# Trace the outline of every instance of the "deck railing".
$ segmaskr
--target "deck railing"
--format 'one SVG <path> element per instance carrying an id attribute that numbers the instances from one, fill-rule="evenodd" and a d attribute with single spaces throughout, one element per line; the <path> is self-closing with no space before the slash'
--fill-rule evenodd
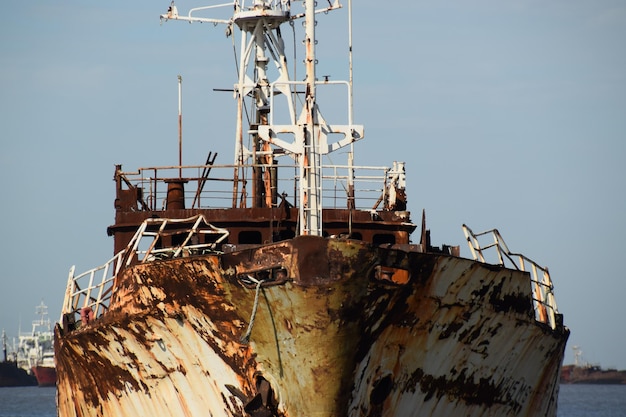
<path id="1" fill-rule="evenodd" d="M 547 267 L 542 267 L 527 257 L 521 254 L 511 252 L 508 248 L 497 228 L 479 233 L 475 233 L 464 223 L 463 228 L 472 255 L 475 260 L 485 263 L 489 262 L 505 266 L 512 266 L 516 269 L 522 271 L 529 271 L 531 278 L 531 286 L 535 315 L 535 319 L 540 322 L 548 324 L 552 329 L 556 329 L 556 316 L 558 312 L 554 295 L 552 282 Z M 497 259 L 494 261 L 487 261 L 485 255 L 485 251 L 496 254 Z M 478 240 L 487 239 L 491 237 L 492 241 L 488 243 L 483 244 Z"/>
<path id="2" fill-rule="evenodd" d="M 279 171 L 271 175 L 276 178 L 271 185 L 272 191 L 277 197 L 272 204 L 277 206 L 284 199 L 294 206 L 298 206 L 298 165 L 284 165 L 258 164 L 254 166 L 243 166 L 238 169 L 247 171 L 245 175 L 239 174 L 237 180 L 233 179 L 234 165 L 204 165 L 182 166 L 144 167 L 134 171 L 118 171 L 124 187 L 131 186 L 141 190 L 142 201 L 138 210 L 165 210 L 168 184 L 172 179 L 179 178 L 184 182 L 184 200 L 186 208 L 232 208 L 233 190 L 238 189 L 236 201 L 240 207 L 253 207 L 254 187 L 263 187 L 261 183 L 253 184 L 254 180 L 249 173 L 255 168 L 260 170 Z M 386 197 L 393 175 L 398 174 L 388 167 L 374 166 L 361 166 L 325 165 L 323 169 L 322 184 L 322 200 L 324 208 L 347 208 L 350 171 L 354 171 L 353 182 L 355 199 L 354 209 L 370 210 Z M 234 181 L 238 182 L 234 188 Z"/>
<path id="3" fill-rule="evenodd" d="M 229 231 L 215 227 L 206 221 L 202 214 L 188 219 L 173 219 L 151 218 L 145 220 L 140 226 L 126 248 L 121 251 L 104 264 L 76 276 L 74 265 L 70 270 L 62 310 L 61 323 L 67 323 L 62 317 L 71 317 L 71 321 L 85 323 L 99 317 L 108 311 L 113 295 L 115 280 L 119 272 L 123 269 L 134 264 L 151 262 L 155 260 L 185 256 L 195 253 L 203 253 L 215 251 L 217 245 L 226 239 Z M 170 238 L 180 235 L 179 244 L 165 247 L 158 247 L 166 236 Z M 199 239 L 200 235 L 206 235 L 203 239 Z M 201 240 L 206 243 L 197 243 Z"/>
<path id="4" fill-rule="evenodd" d="M 62 309 L 62 317 L 60 323 L 64 323 L 63 316 L 67 314 L 78 314 L 85 309 L 91 309 L 95 317 L 99 317 L 108 310 L 113 283 L 121 264 L 120 260 L 126 251 L 121 251 L 103 265 L 89 270 L 75 277 L 75 266 L 71 267 L 69 273 L 65 296 Z M 75 321 L 79 317 L 74 317 Z"/>

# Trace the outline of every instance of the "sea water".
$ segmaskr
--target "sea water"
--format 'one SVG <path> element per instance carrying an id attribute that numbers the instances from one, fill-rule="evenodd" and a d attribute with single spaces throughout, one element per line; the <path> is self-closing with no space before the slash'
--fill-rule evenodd
<path id="1" fill-rule="evenodd" d="M 0 388 L 0 417 L 56 417 L 56 387 L 42 387 L 32 386 L 30 387 L 6 387 Z"/>
<path id="2" fill-rule="evenodd" d="M 557 417 L 626 417 L 626 385 L 561 385 Z M 46 388 L 32 387 L 18 387 L 16 388 L 0 388 L 0 417 L 56 417 L 55 396 L 57 390 L 53 387 Z"/>
<path id="3" fill-rule="evenodd" d="M 557 417 L 626 417 L 626 385 L 593 385 L 573 384 L 571 385 L 561 385 L 560 388 Z"/>

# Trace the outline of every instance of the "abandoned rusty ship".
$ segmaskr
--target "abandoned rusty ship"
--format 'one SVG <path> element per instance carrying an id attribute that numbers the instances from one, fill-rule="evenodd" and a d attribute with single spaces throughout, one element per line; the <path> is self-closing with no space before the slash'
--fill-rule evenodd
<path id="1" fill-rule="evenodd" d="M 420 225 L 412 222 L 406 203 L 404 163 L 394 162 L 391 167 L 354 165 L 354 144 L 364 136 L 364 127 L 353 123 L 352 81 L 338 81 L 316 76 L 316 20 L 328 13 L 345 13 L 348 31 L 351 27 L 351 4 L 328 3 L 318 8 L 314 1 L 239 1 L 198 8 L 183 15 L 173 2 L 161 19 L 224 24 L 229 36 L 239 36 L 238 70 L 233 92 L 236 105 L 235 155 L 233 164 L 217 164 L 211 151 L 205 164 L 139 168 L 129 172 L 116 165 L 115 222 L 107 230 L 114 239 L 114 255 L 107 263 L 79 275 L 71 268 L 60 321 L 55 332 L 59 416 L 319 416 L 555 416 L 562 359 L 569 332 L 556 308 L 549 271 L 522 255 L 511 253 L 496 229 L 478 234 L 462 225 L 473 259 L 461 258 L 459 246 L 433 247 L 423 212 Z M 301 82 L 289 70 L 282 24 L 302 32 Z M 335 104 L 342 103 L 343 109 L 323 116 L 320 90 L 330 90 Z M 342 149 L 334 159 L 346 157 L 345 165 L 330 163 L 329 153 Z M 214 18 L 220 9 L 228 11 L 228 18 Z"/>

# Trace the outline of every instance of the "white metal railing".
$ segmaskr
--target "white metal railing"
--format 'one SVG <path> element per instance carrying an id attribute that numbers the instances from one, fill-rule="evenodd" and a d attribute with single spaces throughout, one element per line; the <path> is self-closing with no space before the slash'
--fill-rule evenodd
<path id="1" fill-rule="evenodd" d="M 146 167 L 140 168 L 136 171 L 126 171 L 117 173 L 123 177 L 125 186 L 131 185 L 142 190 L 142 205 L 137 209 L 153 211 L 164 210 L 167 194 L 167 180 L 178 177 L 182 174 L 182 179 L 186 181 L 184 189 L 185 208 L 231 208 L 233 198 L 233 171 L 236 165 L 188 165 L 180 166 Z M 348 197 L 348 183 L 352 170 L 354 183 L 355 209 L 370 210 L 376 201 L 387 195 L 388 185 L 393 182 L 394 170 L 384 166 L 323 165 L 322 170 L 323 208 L 346 208 Z M 299 186 L 297 165 L 271 165 L 257 164 L 258 169 L 278 169 L 277 180 L 275 184 L 277 195 L 283 196 L 294 206 L 299 207 L 297 191 Z M 244 207 L 252 207 L 254 197 L 251 191 L 253 180 L 251 176 L 252 166 L 245 165 L 246 175 L 238 178 L 240 191 L 245 186 L 245 195 L 237 195 L 237 201 L 245 200 Z"/>
<path id="2" fill-rule="evenodd" d="M 531 286 L 535 319 L 540 322 L 548 324 L 552 329 L 556 329 L 556 315 L 558 312 L 553 290 L 553 285 L 547 267 L 542 267 L 527 257 L 521 254 L 511 252 L 508 248 L 497 228 L 479 233 L 474 233 L 467 225 L 463 224 L 463 230 L 465 235 L 472 255 L 474 259 L 484 263 L 488 262 L 485 257 L 485 251 L 492 249 L 490 253 L 495 252 L 497 259 L 494 263 L 504 266 L 511 264 L 515 269 L 522 271 L 528 271 L 531 276 Z M 490 235 L 492 239 L 492 242 L 481 245 L 479 238 L 488 238 Z"/>
<path id="3" fill-rule="evenodd" d="M 115 280 L 118 274 L 122 269 L 137 263 L 145 263 L 166 258 L 173 258 L 215 251 L 218 244 L 222 242 L 227 238 L 229 233 L 226 229 L 218 228 L 208 223 L 202 214 L 186 219 L 149 218 L 142 223 L 126 247 L 103 265 L 87 271 L 75 277 L 75 266 L 70 269 L 62 310 L 61 323 L 65 323 L 62 316 L 73 315 L 74 321 L 87 310 L 91 314 L 90 319 L 98 318 L 108 310 L 114 292 Z M 171 237 L 180 236 L 180 243 L 165 247 L 159 247 L 165 236 Z M 199 235 L 213 235 L 202 239 Z"/>
<path id="4" fill-rule="evenodd" d="M 70 267 L 67 286 L 62 309 L 62 315 L 73 313 L 78 313 L 83 309 L 89 308 L 94 312 L 94 316 L 97 317 L 105 313 L 108 309 L 113 283 L 121 264 L 120 260 L 124 255 L 125 249 L 117 254 L 103 265 L 87 271 L 75 277 L 75 266 Z"/>

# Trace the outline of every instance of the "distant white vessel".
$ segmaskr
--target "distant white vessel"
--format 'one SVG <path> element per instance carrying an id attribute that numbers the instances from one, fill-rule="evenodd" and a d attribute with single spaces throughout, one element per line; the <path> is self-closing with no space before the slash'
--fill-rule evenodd
<path id="1" fill-rule="evenodd" d="M 17 365 L 36 377 L 40 386 L 48 386 L 56 384 L 56 374 L 54 358 L 53 333 L 48 315 L 48 308 L 42 300 L 40 305 L 36 306 L 36 313 L 38 318 L 32 322 L 32 329 L 30 333 L 20 333 L 18 346 L 16 356 Z"/>

